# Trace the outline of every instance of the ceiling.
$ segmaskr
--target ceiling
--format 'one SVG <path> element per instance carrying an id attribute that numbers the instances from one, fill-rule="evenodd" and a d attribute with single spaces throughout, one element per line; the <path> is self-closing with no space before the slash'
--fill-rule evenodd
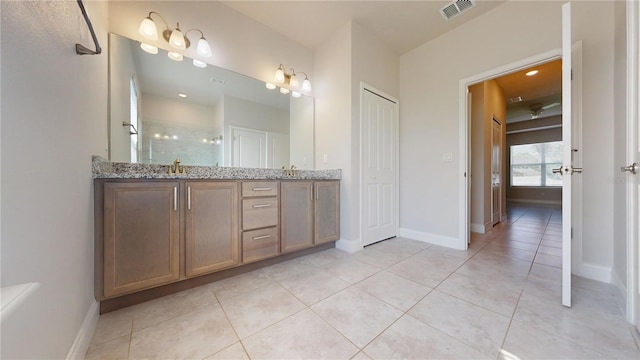
<path id="1" fill-rule="evenodd" d="M 436 0 L 420 1 L 316 1 L 312 0 L 296 1 L 235 1 L 223 1 L 221 2 L 241 13 L 248 16 L 291 39 L 311 49 L 315 49 L 329 39 L 334 32 L 345 24 L 352 20 L 361 25 L 373 35 L 384 42 L 399 55 L 403 54 L 488 11 L 505 2 L 504 0 L 496 1 L 478 0 L 475 6 L 446 22 L 438 10 L 453 2 Z"/>
<path id="2" fill-rule="evenodd" d="M 503 91 L 506 99 L 521 97 L 521 101 L 516 102 L 507 105 L 507 123 L 531 120 L 532 107 L 545 107 L 546 109 L 539 113 L 538 118 L 542 118 L 561 114 L 562 72 L 562 64 L 561 60 L 556 60 L 551 62 L 535 66 L 500 77 L 495 80 Z M 539 70 L 538 74 L 531 76 L 526 76 L 525 73 L 531 70 Z"/>

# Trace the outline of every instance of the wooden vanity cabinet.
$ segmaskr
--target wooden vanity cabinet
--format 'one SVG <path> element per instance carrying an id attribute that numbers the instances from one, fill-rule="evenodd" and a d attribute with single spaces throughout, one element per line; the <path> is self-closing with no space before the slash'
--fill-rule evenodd
<path id="1" fill-rule="evenodd" d="M 315 200 L 314 204 L 315 224 L 315 231 L 314 242 L 316 245 L 332 241 L 337 241 L 340 237 L 340 181 L 317 181 L 314 185 Z"/>
<path id="2" fill-rule="evenodd" d="M 240 253 L 238 215 L 238 182 L 210 181 L 188 181 L 185 183 L 186 193 L 185 222 L 185 272 L 187 277 L 195 276 L 212 272 L 237 265 L 240 261 Z"/>
<path id="3" fill-rule="evenodd" d="M 279 181 L 243 181 L 242 184 L 242 262 L 244 264 L 253 262 L 276 256 L 280 254 L 279 200 Z"/>
<path id="4" fill-rule="evenodd" d="M 282 226 L 281 241 L 281 253 L 291 252 L 328 242 L 338 240 L 340 228 L 339 221 L 340 212 L 339 181 L 282 181 L 281 186 L 281 222 Z"/>
<path id="5" fill-rule="evenodd" d="M 281 184 L 281 222 L 282 226 L 281 235 L 281 250 L 283 253 L 295 251 L 313 246 L 314 242 L 314 220 L 313 181 L 283 181 Z"/>
<path id="6" fill-rule="evenodd" d="M 110 297 L 180 280 L 180 257 L 179 246 L 180 242 L 178 193 L 179 182 L 104 182 L 103 225 L 103 297 Z"/>

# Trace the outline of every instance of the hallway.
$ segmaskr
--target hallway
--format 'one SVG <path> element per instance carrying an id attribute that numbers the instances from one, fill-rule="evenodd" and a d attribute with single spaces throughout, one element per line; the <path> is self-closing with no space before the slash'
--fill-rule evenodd
<path id="1" fill-rule="evenodd" d="M 562 307 L 560 297 L 560 207 L 515 205 L 509 209 L 508 220 L 487 234 L 473 234 L 469 251 L 459 251 L 402 238 L 396 238 L 372 245 L 354 254 L 332 249 L 144 303 L 101 316 L 86 359 L 125 358 L 253 359 L 276 358 L 384 359 L 395 358 L 422 359 L 562 359 L 640 358 L 640 351 L 633 337 L 634 328 L 627 323 L 610 285 L 576 277 L 573 281 L 573 308 Z"/>

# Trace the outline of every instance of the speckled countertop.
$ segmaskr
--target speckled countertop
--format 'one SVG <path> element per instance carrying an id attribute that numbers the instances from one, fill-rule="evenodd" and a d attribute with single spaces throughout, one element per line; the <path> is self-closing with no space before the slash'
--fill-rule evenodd
<path id="1" fill-rule="evenodd" d="M 168 174 L 169 165 L 111 162 L 99 156 L 93 156 L 92 161 L 92 170 L 93 178 L 99 179 L 236 179 L 240 180 L 261 179 L 306 179 L 329 180 L 337 180 L 341 179 L 341 169 L 316 170 L 296 170 L 294 176 L 289 176 L 284 170 L 278 169 L 241 168 L 229 167 L 185 166 L 186 174 Z"/>

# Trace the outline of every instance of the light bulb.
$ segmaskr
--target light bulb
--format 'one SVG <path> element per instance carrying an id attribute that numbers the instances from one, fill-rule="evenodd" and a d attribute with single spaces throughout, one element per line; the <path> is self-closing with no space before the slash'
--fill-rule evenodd
<path id="1" fill-rule="evenodd" d="M 293 73 L 290 78 L 289 83 L 291 87 L 297 87 L 299 86 L 299 82 L 295 74 L 296 73 Z"/>
<path id="2" fill-rule="evenodd" d="M 310 82 L 306 77 L 302 84 L 302 89 L 307 92 L 310 92 L 311 90 L 311 86 Z"/>
<path id="3" fill-rule="evenodd" d="M 156 26 L 154 22 L 151 18 L 150 16 L 143 19 L 143 20 L 140 25 L 139 29 L 139 33 L 146 38 L 152 40 L 156 40 L 158 39 L 158 35 Z"/>
<path id="4" fill-rule="evenodd" d="M 293 96 L 291 97 L 299 98 L 301 97 L 301 93 L 300 93 L 296 91 L 292 91 L 291 95 Z"/>
<path id="5" fill-rule="evenodd" d="M 179 24 L 178 24 L 175 30 L 173 30 L 170 37 L 169 42 L 172 46 L 178 49 L 182 50 L 186 49 L 186 46 L 184 37 L 179 28 Z"/>
<path id="6" fill-rule="evenodd" d="M 158 48 L 155 46 L 144 43 L 141 43 L 140 45 L 141 49 L 148 53 L 153 54 L 157 54 L 158 52 Z"/>
<path id="7" fill-rule="evenodd" d="M 183 55 L 179 53 L 175 52 L 168 52 L 168 57 L 171 59 L 175 61 L 182 61 L 183 59 Z"/>
<path id="8" fill-rule="evenodd" d="M 275 74 L 274 78 L 277 84 L 278 83 L 284 83 L 285 81 L 285 76 L 282 67 L 278 68 Z"/>
<path id="9" fill-rule="evenodd" d="M 193 59 L 193 65 L 200 68 L 204 68 L 208 65 L 206 63 L 197 59 Z"/>
<path id="10" fill-rule="evenodd" d="M 283 94 L 287 94 L 291 91 L 288 89 L 284 88 L 280 88 L 280 92 Z"/>
<path id="11" fill-rule="evenodd" d="M 204 37 L 202 37 L 198 40 L 197 47 L 197 54 L 203 57 L 210 57 L 212 56 L 211 49 L 208 43 Z"/>
<path id="12" fill-rule="evenodd" d="M 271 83 L 265 83 L 266 88 L 270 90 L 272 90 L 276 88 L 276 85 L 275 85 Z"/>

